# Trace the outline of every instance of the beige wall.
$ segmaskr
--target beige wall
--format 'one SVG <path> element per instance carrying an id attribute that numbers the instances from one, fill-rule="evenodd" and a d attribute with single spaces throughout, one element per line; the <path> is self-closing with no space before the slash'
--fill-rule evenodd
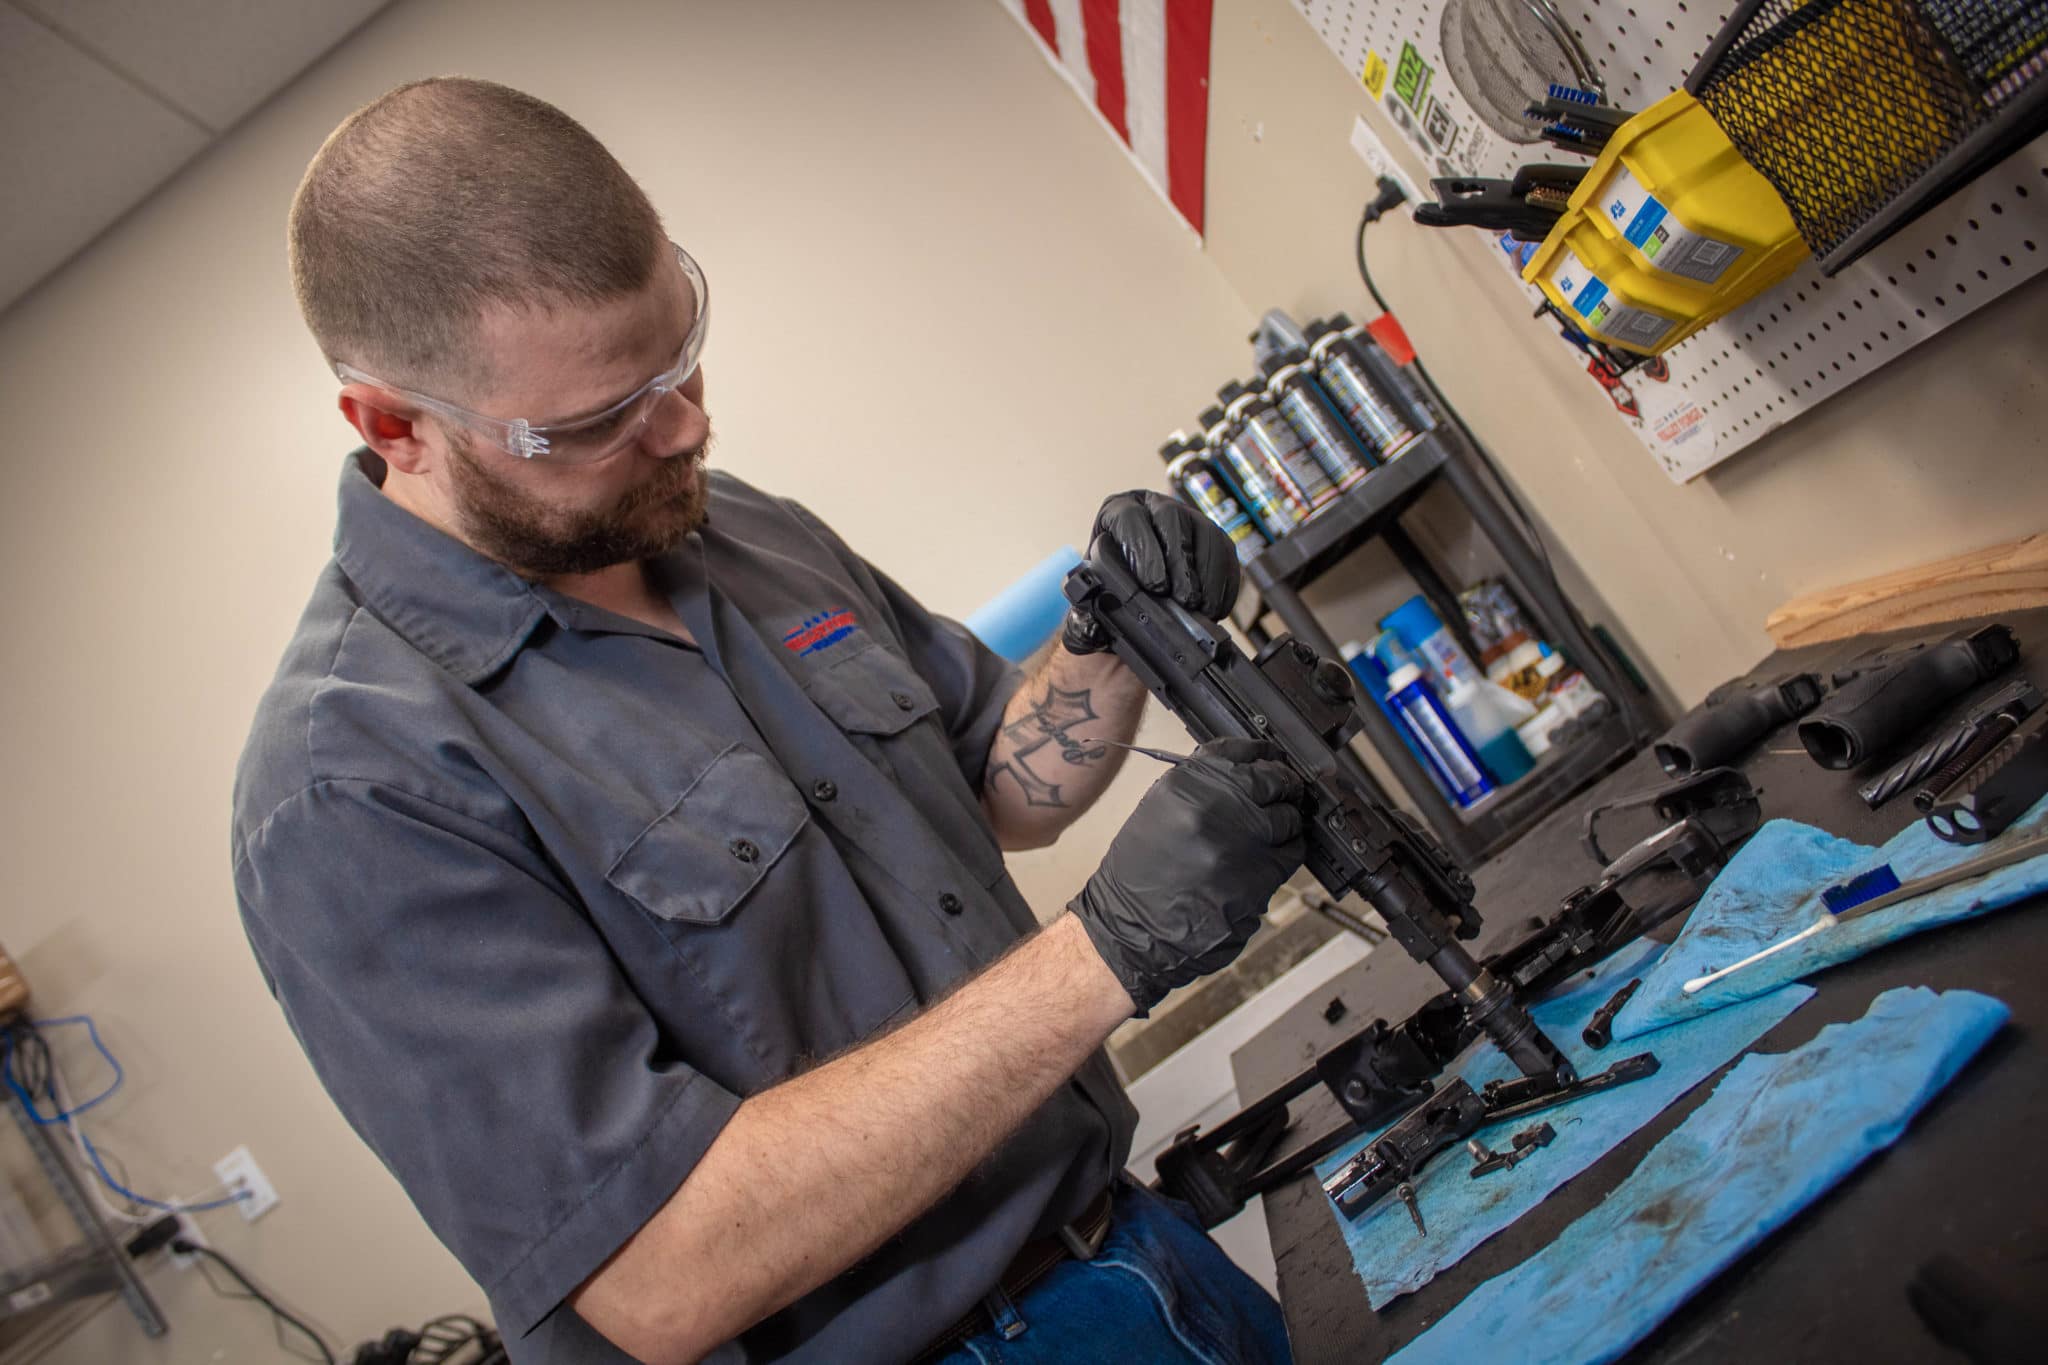
<path id="1" fill-rule="evenodd" d="M 1644 662 L 1685 706 L 1769 651 L 1761 622 L 1776 604 L 1803 592 L 2016 537 L 2048 527 L 2048 435 L 2048 277 L 2038 277 L 1686 486 L 1671 485 L 1568 350 L 1544 335 L 1479 231 L 1421 229 L 1402 218 L 1371 229 L 1373 274 L 1441 385 L 1491 448 L 1605 602 Z M 1303 318 L 1343 308 L 1360 317 L 1374 312 L 1353 266 L 1353 235 L 1373 177 L 1347 143 L 1356 114 L 1365 110 L 1387 145 L 1407 149 L 1363 89 L 1286 0 L 1216 0 L 1211 82 L 1208 253 L 1254 311 L 1281 305 Z"/>
<path id="2" fill-rule="evenodd" d="M 0 321 L 0 409 L 10 494 L 0 507 L 10 771 L 0 801 L 13 875 L 3 932 L 50 1011 L 91 1010 L 130 1069 L 130 1085 L 93 1128 L 147 1190 L 190 1191 L 230 1147 L 249 1143 L 284 1199 L 261 1223 L 204 1214 L 209 1235 L 342 1345 L 482 1300 L 327 1103 L 259 982 L 233 914 L 226 856 L 227 786 L 249 714 L 327 551 L 336 463 L 349 442 L 283 277 L 281 215 L 305 158 L 346 111 L 404 78 L 454 69 L 510 81 L 563 104 L 614 146 L 707 267 L 720 304 L 707 362 L 722 465 L 807 501 L 936 607 L 961 614 L 1083 527 L 1104 491 L 1157 479 L 1156 443 L 1247 361 L 1242 338 L 1259 307 L 1361 311 L 1348 240 L 1368 179 L 1345 145 L 1360 94 L 1284 0 L 1218 0 L 1206 256 L 995 4 L 733 0 L 685 5 L 414 0 L 386 12 Z M 1762 653 L 1762 612 L 1796 590 L 2038 528 L 2043 286 L 2000 303 L 1691 487 L 1668 486 L 1565 357 L 1535 339 L 1478 241 L 1402 226 L 1375 238 L 1382 278 L 1433 366 L 1674 691 L 1689 698 Z M 214 1299 L 193 1276 L 162 1267 L 151 1278 L 175 1326 L 165 1343 L 144 1344 L 122 1313 L 105 1312 L 48 1357 L 77 1364 L 277 1359 L 263 1313 Z M 1070 892 L 1148 774 L 1134 770 L 1064 849 L 1019 860 L 1020 881 L 1047 910 Z M 1364 625 L 1385 583 L 1353 569 L 1325 599 Z"/>
<path id="3" fill-rule="evenodd" d="M 51 1012 L 91 1010 L 129 1070 L 129 1087 L 92 1128 L 147 1191 L 191 1191 L 230 1148 L 247 1142 L 283 1196 L 278 1210 L 248 1227 L 230 1210 L 200 1216 L 216 1243 L 345 1344 L 482 1300 L 325 1099 L 259 981 L 234 915 L 226 853 L 229 780 L 250 714 L 327 552 L 345 428 L 287 290 L 283 211 L 305 161 L 344 113 L 403 79 L 452 69 L 502 79 L 561 103 L 614 147 L 707 268 L 718 303 L 706 364 L 721 465 L 806 501 L 936 607 L 963 615 L 1058 544 L 1079 541 L 1104 492 L 1157 479 L 1156 446 L 1213 375 L 1236 365 L 1250 317 L 1187 232 L 1136 175 L 995 3 L 467 3 L 433 0 L 383 14 L 0 322 L 8 495 L 0 509 L 10 751 L 0 813 L 12 853 L 3 934 Z M 145 1344 L 119 1310 L 103 1313 L 49 1358 L 79 1364 L 278 1359 L 266 1315 L 166 1266 L 150 1277 L 175 1327 L 163 1344 Z M 1024 877 L 1049 909 L 1075 888 L 1100 830 L 1058 855 L 1033 855 Z"/>

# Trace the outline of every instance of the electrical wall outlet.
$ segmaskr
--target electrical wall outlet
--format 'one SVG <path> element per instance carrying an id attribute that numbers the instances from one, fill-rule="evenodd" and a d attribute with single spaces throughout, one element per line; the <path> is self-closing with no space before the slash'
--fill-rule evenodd
<path id="1" fill-rule="evenodd" d="M 1359 114 L 1356 118 L 1349 143 L 1376 175 L 1390 177 L 1400 185 L 1407 199 L 1396 211 L 1403 214 L 1411 214 L 1415 204 L 1433 197 L 1422 193 L 1403 167 L 1396 152 L 1379 137 L 1363 115 Z"/>
<path id="2" fill-rule="evenodd" d="M 270 1182 L 257 1165 L 246 1146 L 240 1146 L 214 1164 L 214 1170 L 229 1193 L 237 1197 L 236 1207 L 246 1221 L 253 1221 L 278 1203 L 278 1196 Z"/>
<path id="3" fill-rule="evenodd" d="M 176 1215 L 178 1227 L 177 1238 L 198 1246 L 210 1246 L 210 1242 L 190 1214 L 182 1212 Z M 166 1253 L 173 1264 L 183 1268 L 188 1267 L 203 1258 L 195 1253 L 183 1253 L 172 1247 L 166 1249 Z"/>

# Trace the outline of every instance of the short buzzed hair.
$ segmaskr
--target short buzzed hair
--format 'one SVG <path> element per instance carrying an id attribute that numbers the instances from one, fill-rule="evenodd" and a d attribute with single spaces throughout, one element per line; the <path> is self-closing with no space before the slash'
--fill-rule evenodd
<path id="1" fill-rule="evenodd" d="M 490 380 L 473 343 L 476 323 L 487 304 L 524 308 L 609 301 L 643 288 L 653 276 L 664 231 L 648 197 L 595 137 L 559 109 L 530 95 L 480 79 L 442 77 L 402 85 L 351 115 L 331 134 L 310 164 L 291 205 L 288 233 L 291 274 L 303 317 L 330 363 L 344 362 L 396 383 L 482 385 Z"/>

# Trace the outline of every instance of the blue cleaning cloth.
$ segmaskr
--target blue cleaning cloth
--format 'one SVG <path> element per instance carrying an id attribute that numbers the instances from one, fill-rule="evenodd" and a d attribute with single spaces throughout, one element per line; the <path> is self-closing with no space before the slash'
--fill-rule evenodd
<path id="1" fill-rule="evenodd" d="M 1729 1072 L 1705 1103 L 1656 1147 L 1620 1186 L 1537 1255 L 1478 1288 L 1435 1326 L 1391 1359 L 1401 1365 L 1472 1361 L 1605 1362 L 1622 1355 L 1715 1275 L 1843 1178 L 1868 1155 L 1894 1142 L 1911 1119 L 1999 1028 L 2009 1013 L 2000 1001 L 1971 992 L 1900 988 L 1879 995 L 1862 1021 L 1826 1026 L 1812 1041 L 1788 1054 L 1748 1056 Z"/>
<path id="2" fill-rule="evenodd" d="M 991 650 L 1012 663 L 1022 663 L 1060 629 L 1069 606 L 1063 587 L 1067 572 L 1081 561 L 1081 556 L 1070 547 L 1063 545 L 967 617 L 963 624 Z"/>
<path id="3" fill-rule="evenodd" d="M 1876 850 L 1802 824 L 1783 820 L 1769 821 L 1730 861 L 1692 912 L 1682 932 L 1613 1023 L 1617 1042 L 1759 995 L 1907 935 L 2005 906 L 2048 889 L 2048 854 L 1836 925 L 1688 996 L 1682 983 L 1732 964 L 1816 922 L 1822 890 L 1888 862 L 1902 882 L 1929 875 L 2048 829 L 2048 799 L 2044 799 L 1998 838 L 1980 846 L 1953 845 L 1940 840 L 1919 820 Z"/>
<path id="4" fill-rule="evenodd" d="M 1390 1195 L 1354 1221 L 1331 1208 L 1374 1309 L 1420 1287 L 1507 1226 L 1714 1072 L 1812 996 L 1811 988 L 1794 987 L 1663 1032 L 1636 1045 L 1589 1049 L 1580 1038 L 1584 1026 L 1620 985 L 1641 974 L 1659 945 L 1645 941 L 1629 946 L 1596 967 L 1588 982 L 1531 1009 L 1538 1024 L 1584 1076 L 1600 1072 L 1622 1058 L 1646 1051 L 1656 1054 L 1661 1068 L 1655 1075 L 1481 1130 L 1476 1136 L 1494 1150 L 1508 1150 L 1513 1133 L 1548 1121 L 1557 1133 L 1552 1143 L 1507 1171 L 1471 1178 L 1472 1157 L 1461 1148 L 1442 1151 L 1412 1181 L 1427 1231 L 1418 1235 L 1405 1205 Z M 1487 1081 L 1516 1075 L 1511 1063 L 1489 1044 L 1480 1043 L 1447 1072 L 1481 1088 Z M 1317 1166 L 1319 1180 L 1372 1140 L 1362 1137 Z"/>

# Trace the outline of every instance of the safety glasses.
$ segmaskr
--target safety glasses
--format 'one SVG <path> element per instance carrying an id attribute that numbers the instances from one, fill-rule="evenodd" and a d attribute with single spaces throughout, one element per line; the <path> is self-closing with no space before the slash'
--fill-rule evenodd
<path id="1" fill-rule="evenodd" d="M 423 409 L 491 438 L 504 452 L 524 459 L 559 464 L 585 464 L 606 458 L 636 440 L 666 396 L 687 382 L 698 366 L 708 326 L 708 286 L 701 267 L 679 245 L 670 242 L 693 296 L 693 315 L 676 363 L 618 402 L 599 412 L 566 422 L 536 427 L 523 418 L 507 420 L 478 413 L 443 399 L 385 382 L 339 362 L 333 371 L 341 381 L 369 384 L 404 398 Z"/>

